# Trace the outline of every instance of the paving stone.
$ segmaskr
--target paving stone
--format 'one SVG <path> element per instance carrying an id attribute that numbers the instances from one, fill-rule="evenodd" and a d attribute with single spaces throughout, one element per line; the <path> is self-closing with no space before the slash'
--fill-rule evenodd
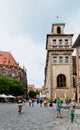
<path id="1" fill-rule="evenodd" d="M 56 110 L 55 105 L 52 107 L 40 107 L 40 105 L 35 103 L 34 107 L 29 107 L 27 102 L 26 104 L 25 102 L 25 106 L 23 106 L 23 109 L 21 114 L 18 113 L 18 104 L 16 103 L 0 103 L 0 130 L 80 130 L 80 109 L 76 109 L 75 114 L 74 122 L 72 123 L 70 123 L 69 114 L 66 109 L 62 109 L 62 113 L 63 119 L 57 118 L 56 117 Z"/>

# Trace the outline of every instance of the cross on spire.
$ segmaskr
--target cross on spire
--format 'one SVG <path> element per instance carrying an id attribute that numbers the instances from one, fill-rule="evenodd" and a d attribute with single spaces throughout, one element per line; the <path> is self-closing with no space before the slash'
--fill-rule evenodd
<path id="1" fill-rule="evenodd" d="M 55 17 L 58 19 L 59 17 L 60 16 Z"/>

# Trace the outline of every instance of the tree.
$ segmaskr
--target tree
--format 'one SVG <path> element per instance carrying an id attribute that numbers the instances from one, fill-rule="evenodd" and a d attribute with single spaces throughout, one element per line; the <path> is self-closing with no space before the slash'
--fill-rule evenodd
<path id="1" fill-rule="evenodd" d="M 36 91 L 36 95 L 39 95 L 40 93 L 37 89 Z"/>
<path id="2" fill-rule="evenodd" d="M 30 90 L 29 93 L 29 97 L 33 98 L 37 96 L 37 94 L 38 96 L 40 92 L 38 90 L 34 91 L 36 90 Z"/>
<path id="3" fill-rule="evenodd" d="M 29 91 L 29 96 L 30 98 L 34 98 L 36 95 L 36 91 L 32 90 Z"/>
<path id="4" fill-rule="evenodd" d="M 8 95 L 9 94 L 16 96 L 21 95 L 23 95 L 25 93 L 25 89 L 24 86 L 15 79 L 13 78 L 4 77 L 0 77 L 0 92 L 1 94 L 4 93 Z"/>

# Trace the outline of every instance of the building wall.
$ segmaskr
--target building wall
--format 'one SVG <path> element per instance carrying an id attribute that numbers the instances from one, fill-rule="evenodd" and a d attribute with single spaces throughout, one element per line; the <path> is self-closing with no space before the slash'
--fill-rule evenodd
<path id="1" fill-rule="evenodd" d="M 51 96 L 51 80 L 50 73 L 51 67 L 50 69 L 51 64 L 50 60 L 50 56 L 49 55 L 47 68 L 46 75 L 46 80 L 45 84 L 46 82 L 45 87 L 45 91 L 47 98 L 50 98 Z"/>
<path id="2" fill-rule="evenodd" d="M 46 67 L 45 80 L 46 78 L 45 83 L 45 91 L 47 90 L 46 96 L 52 100 L 53 100 L 59 96 L 60 97 L 64 100 L 67 98 L 71 99 L 75 99 L 76 92 L 76 88 L 73 87 L 73 66 L 72 57 L 72 53 L 74 49 L 72 47 L 72 38 L 73 34 L 64 34 L 64 24 L 56 24 L 52 25 L 52 34 L 48 34 L 47 36 L 46 43 L 47 54 Z M 59 76 L 60 74 L 64 75 L 66 78 L 66 86 L 64 87 L 58 87 L 57 84 L 58 84 L 57 81 L 58 74 Z M 63 58 L 63 62 L 61 63 L 59 63 L 59 57 L 62 57 Z M 60 30 L 61 28 L 59 35 L 56 30 L 58 26 L 59 28 L 60 26 Z M 65 57 L 68 57 L 69 60 L 68 63 L 65 63 Z M 68 44 L 66 47 L 65 42 L 66 38 L 68 40 Z M 53 58 L 56 57 L 57 62 L 55 64 Z M 53 44 L 53 41 L 56 40 L 56 44 Z M 59 42 L 61 40 L 62 42 L 61 46 Z"/>
<path id="3" fill-rule="evenodd" d="M 77 88 L 77 99 L 79 104 L 80 102 L 80 47 L 79 43 L 80 41 L 77 42 L 76 51 L 76 60 L 77 72 L 77 86 L 76 84 Z M 79 40 L 80 35 L 78 38 Z"/>
<path id="4" fill-rule="evenodd" d="M 26 89 L 27 85 L 27 76 L 25 70 L 21 68 L 18 66 L 19 67 L 5 65 L 0 65 L 0 76 L 2 76 L 11 77 L 17 79 Z M 5 74 L 5 75 L 4 76 L 4 74 Z"/>
<path id="5" fill-rule="evenodd" d="M 26 94 L 27 92 L 27 75 L 25 67 L 21 68 L 14 58 L 10 52 L 8 52 L 0 51 L 0 76 L 12 77 L 13 78 L 17 79 L 26 89 Z"/>

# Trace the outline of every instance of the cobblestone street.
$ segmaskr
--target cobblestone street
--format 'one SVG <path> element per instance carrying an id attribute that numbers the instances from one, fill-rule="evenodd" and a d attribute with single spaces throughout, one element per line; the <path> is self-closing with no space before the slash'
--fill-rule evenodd
<path id="1" fill-rule="evenodd" d="M 35 104 L 34 107 L 29 107 L 27 102 L 23 107 L 23 109 L 21 114 L 18 113 L 18 104 L 14 103 L 13 104 L 7 103 L 1 103 L 0 106 L 0 130 L 80 130 L 80 111 L 78 108 L 76 111 L 75 116 L 74 123 L 71 124 L 69 118 L 69 113 L 66 112 L 68 111 L 63 109 L 62 112 L 63 119 L 57 118 L 56 117 L 55 105 L 54 107 L 40 107 L 39 104 Z"/>

